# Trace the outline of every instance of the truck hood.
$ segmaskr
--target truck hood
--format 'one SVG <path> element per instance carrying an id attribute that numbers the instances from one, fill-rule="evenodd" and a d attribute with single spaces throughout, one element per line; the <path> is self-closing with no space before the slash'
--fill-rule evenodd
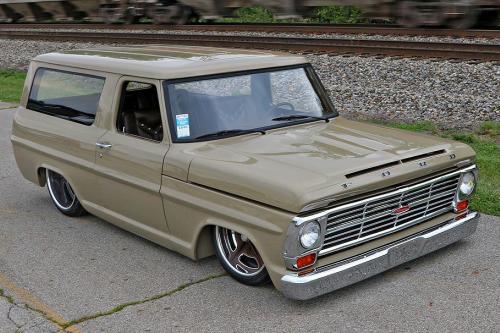
<path id="1" fill-rule="evenodd" d="M 430 136 L 369 124 L 351 121 L 338 117 L 328 123 L 316 122 L 269 131 L 266 135 L 252 134 L 207 142 L 188 151 L 192 157 L 188 174 L 188 181 L 199 185 L 288 211 L 298 213 L 307 209 L 316 202 L 333 201 L 340 198 L 386 187 L 453 166 L 459 161 L 472 158 L 475 153 L 466 145 Z"/>

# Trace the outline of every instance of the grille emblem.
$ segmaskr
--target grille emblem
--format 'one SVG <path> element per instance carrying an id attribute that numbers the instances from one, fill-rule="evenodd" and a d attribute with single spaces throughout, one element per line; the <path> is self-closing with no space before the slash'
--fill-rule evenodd
<path id="1" fill-rule="evenodd" d="M 398 215 L 408 212 L 411 208 L 408 204 L 407 206 L 403 206 L 393 210 L 392 214 L 394 215 Z"/>

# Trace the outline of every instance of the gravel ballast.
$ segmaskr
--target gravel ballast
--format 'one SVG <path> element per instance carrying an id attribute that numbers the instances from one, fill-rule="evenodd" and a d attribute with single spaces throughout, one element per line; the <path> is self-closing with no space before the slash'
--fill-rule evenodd
<path id="1" fill-rule="evenodd" d="M 404 122 L 432 121 L 444 128 L 473 128 L 485 121 L 500 121 L 500 66 L 490 63 L 476 63 L 349 56 L 307 55 L 329 92 L 336 107 L 343 116 L 353 119 L 374 119 Z M 0 68 L 13 68 L 26 70 L 30 60 L 38 54 L 80 48 L 99 47 L 103 44 L 88 43 L 54 42 L 0 39 Z"/>
<path id="2" fill-rule="evenodd" d="M 42 29 L 30 28 L 16 29 L 4 28 L 3 31 L 41 31 L 49 33 L 54 32 L 85 32 L 92 33 L 96 32 L 101 33 L 121 33 L 138 34 L 136 33 L 179 35 L 204 35 L 258 37 L 292 38 L 321 39 L 343 39 L 350 40 L 354 39 L 371 40 L 397 41 L 418 42 L 449 43 L 472 44 L 485 44 L 496 45 L 500 44 L 500 39 L 496 38 L 467 38 L 435 36 L 417 36 L 362 34 L 348 34 L 334 33 L 318 34 L 302 33 L 264 32 L 240 31 L 236 32 L 220 31 L 203 31 L 181 30 L 174 30 L 164 29 L 160 30 L 144 29 L 122 29 L 118 30 L 114 29 L 74 29 L 62 28 Z"/>

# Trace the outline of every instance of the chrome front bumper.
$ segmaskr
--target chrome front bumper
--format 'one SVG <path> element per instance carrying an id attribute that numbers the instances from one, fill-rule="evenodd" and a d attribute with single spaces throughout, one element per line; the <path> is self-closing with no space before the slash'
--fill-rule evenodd
<path id="1" fill-rule="evenodd" d="M 474 233 L 476 229 L 479 217 L 479 213 L 471 212 L 464 218 L 458 221 L 452 220 L 440 227 L 431 231 L 413 237 L 375 252 L 371 252 L 363 257 L 356 257 L 351 260 L 325 270 L 319 270 L 308 275 L 300 276 L 293 274 L 283 276 L 281 280 L 283 294 L 291 299 L 305 300 L 345 287 L 380 273 L 394 267 L 444 247 Z"/>

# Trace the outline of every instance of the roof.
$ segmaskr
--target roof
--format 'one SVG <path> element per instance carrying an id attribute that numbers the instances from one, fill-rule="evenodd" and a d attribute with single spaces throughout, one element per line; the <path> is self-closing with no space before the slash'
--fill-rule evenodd
<path id="1" fill-rule="evenodd" d="M 283 66 L 307 63 L 305 58 L 285 53 L 235 49 L 189 46 L 142 45 L 136 46 L 97 48 L 76 50 L 44 54 L 36 57 L 34 61 L 111 73 L 158 79 L 171 79 L 255 69 Z"/>

